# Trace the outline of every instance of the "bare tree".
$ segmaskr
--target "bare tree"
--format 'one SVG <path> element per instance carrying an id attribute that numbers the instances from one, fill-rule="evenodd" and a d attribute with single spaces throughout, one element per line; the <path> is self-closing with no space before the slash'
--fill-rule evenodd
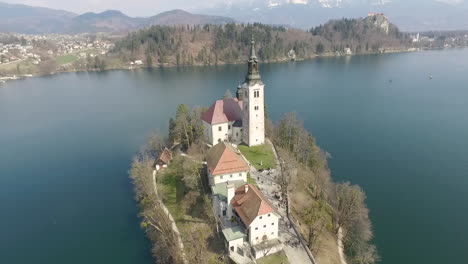
<path id="1" fill-rule="evenodd" d="M 280 163 L 281 171 L 279 175 L 275 179 L 277 184 L 279 185 L 281 194 L 286 206 L 286 210 L 289 215 L 289 205 L 288 194 L 291 184 L 296 176 L 297 174 L 297 169 L 298 165 L 293 157 L 290 153 L 286 151 L 282 151 L 280 157 Z"/>
<path id="2" fill-rule="evenodd" d="M 149 136 L 147 142 L 142 150 L 142 151 L 147 153 L 152 156 L 157 157 L 160 153 L 167 145 L 167 139 L 160 134 L 159 132 L 155 131 L 153 131 Z"/>
<path id="3" fill-rule="evenodd" d="M 334 211 L 335 230 L 337 234 L 340 228 L 347 228 L 360 216 L 361 210 L 364 204 L 365 197 L 364 193 L 360 187 L 356 185 L 352 185 L 348 182 L 336 184 L 336 197 L 334 200 L 334 205 L 335 213 Z"/>
<path id="4" fill-rule="evenodd" d="M 367 243 L 361 243 L 355 247 L 355 255 L 352 259 L 352 262 L 358 264 L 371 264 L 376 263 L 380 261 L 380 257 L 375 246 Z"/>
<path id="5" fill-rule="evenodd" d="M 136 194 L 135 197 L 140 206 L 140 215 L 142 219 L 141 225 L 145 230 L 148 236 L 153 242 L 153 255 L 158 258 L 158 263 L 182 263 L 182 257 L 177 238 L 172 228 L 172 224 L 168 216 L 161 206 L 160 198 L 156 195 L 153 179 L 153 167 L 154 157 L 143 153 L 134 159 L 129 173 L 134 185 Z"/>
<path id="6" fill-rule="evenodd" d="M 186 187 L 191 191 L 197 191 L 199 194 L 201 187 L 200 189 L 201 183 L 201 177 L 200 172 L 202 165 L 198 162 L 194 161 L 189 158 L 187 158 L 183 163 L 183 177 L 182 179 Z"/>

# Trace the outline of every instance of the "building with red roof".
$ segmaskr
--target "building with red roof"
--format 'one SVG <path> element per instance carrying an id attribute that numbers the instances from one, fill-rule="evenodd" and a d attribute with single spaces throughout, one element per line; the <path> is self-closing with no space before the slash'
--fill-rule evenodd
<path id="1" fill-rule="evenodd" d="M 234 149 L 229 143 L 224 142 L 220 142 L 209 150 L 207 154 L 207 164 L 209 180 L 211 185 L 215 185 L 221 183 L 229 181 L 236 181 L 241 180 L 245 182 L 247 181 L 247 174 L 249 170 L 249 167 L 247 163 L 242 157 L 238 150 Z"/>
<path id="2" fill-rule="evenodd" d="M 167 168 L 167 167 L 172 159 L 172 153 L 168 148 L 164 148 L 157 160 L 155 162 L 155 167 L 156 171 L 159 171 L 161 169 Z"/>
<path id="3" fill-rule="evenodd" d="M 242 101 L 240 101 L 236 98 L 226 98 L 221 100 L 217 100 L 213 105 L 211 105 L 207 111 L 203 113 L 201 117 L 204 129 L 204 133 L 207 139 L 209 144 L 214 145 L 223 141 L 229 141 L 239 143 L 242 141 Z"/>
<path id="4" fill-rule="evenodd" d="M 237 144 L 244 143 L 249 146 L 255 146 L 264 144 L 265 139 L 264 85 L 261 79 L 258 67 L 258 61 L 255 52 L 254 40 L 252 41 L 250 55 L 248 62 L 248 70 L 244 81 L 237 89 L 236 98 L 225 98 L 221 100 L 217 100 L 207 111 L 203 113 L 201 118 L 204 128 L 204 134 L 209 144 L 214 145 L 219 142 L 226 141 L 232 142 Z"/>
<path id="5" fill-rule="evenodd" d="M 231 199 L 230 204 L 235 213 L 236 216 L 241 220 L 247 231 L 249 241 L 251 245 L 256 245 L 268 240 L 278 239 L 278 224 L 280 216 L 276 211 L 274 207 L 261 191 L 251 184 L 246 184 L 235 189 L 235 196 Z"/>

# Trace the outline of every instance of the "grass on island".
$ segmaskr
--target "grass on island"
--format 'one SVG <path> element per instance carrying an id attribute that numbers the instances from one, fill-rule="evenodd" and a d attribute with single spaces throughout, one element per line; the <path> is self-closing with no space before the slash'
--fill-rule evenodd
<path id="1" fill-rule="evenodd" d="M 277 253 L 258 259 L 257 262 L 259 264 L 289 264 L 288 258 L 287 257 L 283 251 Z"/>
<path id="2" fill-rule="evenodd" d="M 160 180 L 159 178 L 158 181 L 159 192 L 161 193 L 164 203 L 174 218 L 175 221 L 177 221 L 181 218 L 183 218 L 183 213 L 179 205 L 183 197 L 185 187 L 181 179 L 180 175 L 177 175 L 177 173 L 169 168 L 161 174 Z"/>
<path id="3" fill-rule="evenodd" d="M 62 65 L 70 63 L 78 59 L 78 57 L 74 55 L 70 54 L 65 54 L 67 55 L 58 56 L 56 59 L 57 63 L 60 65 Z"/>
<path id="4" fill-rule="evenodd" d="M 189 260 L 193 257 L 193 247 L 191 244 L 195 238 L 198 243 L 204 243 L 207 247 L 203 254 L 206 254 L 207 263 L 213 263 L 223 255 L 224 249 L 224 244 L 221 236 L 216 235 L 215 230 L 208 222 L 206 206 L 212 206 L 210 200 L 204 200 L 205 194 L 202 187 L 199 191 L 190 191 L 185 185 L 183 179 L 183 165 L 186 158 L 178 156 L 174 159 L 167 169 L 160 171 L 157 176 L 158 191 L 165 205 L 173 217 L 179 230 L 186 249 L 186 253 Z"/>
<path id="5" fill-rule="evenodd" d="M 250 147 L 243 145 L 239 145 L 238 147 L 241 152 L 245 157 L 257 170 L 264 169 L 275 168 L 276 166 L 275 161 L 275 157 L 272 148 L 268 143 L 263 145 Z"/>

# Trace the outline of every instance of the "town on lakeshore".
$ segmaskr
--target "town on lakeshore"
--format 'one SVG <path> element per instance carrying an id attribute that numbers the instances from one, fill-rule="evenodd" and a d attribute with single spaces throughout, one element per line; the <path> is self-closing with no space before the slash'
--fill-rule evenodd
<path id="1" fill-rule="evenodd" d="M 155 25 L 133 32 L 129 29 L 116 30 L 121 24 L 115 24 L 113 16 L 120 16 L 114 11 L 96 15 L 95 20 L 111 27 L 101 32 L 102 28 L 94 28 L 88 32 L 70 29 L 68 33 L 40 34 L 0 33 L 0 81 L 65 72 L 84 71 L 98 71 L 116 69 L 128 69 L 158 67 L 231 64 L 243 62 L 242 54 L 245 50 L 248 35 L 255 32 L 259 38 L 260 48 L 258 54 L 262 61 L 269 62 L 308 59 L 321 56 L 347 56 L 351 55 L 418 51 L 426 49 L 438 49 L 468 46 L 468 33 L 463 31 L 451 32 L 424 32 L 402 33 L 381 13 L 369 13 L 364 18 L 354 19 L 331 20 L 327 23 L 305 31 L 288 27 L 257 24 L 242 24 L 210 18 L 213 24 L 178 24 L 176 20 L 173 25 Z M 186 21 L 198 16 L 180 11 L 173 11 L 160 14 L 164 21 L 173 17 Z M 352 28 L 353 34 L 348 34 L 348 28 Z"/>

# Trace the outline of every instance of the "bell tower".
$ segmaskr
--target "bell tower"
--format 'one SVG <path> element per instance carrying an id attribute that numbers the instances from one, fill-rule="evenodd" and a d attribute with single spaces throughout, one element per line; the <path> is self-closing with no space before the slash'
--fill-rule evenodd
<path id="1" fill-rule="evenodd" d="M 255 51 L 255 43 L 252 37 L 250 52 L 250 55 L 248 61 L 248 71 L 246 75 L 245 80 L 238 90 L 238 93 L 242 91 L 243 110 L 242 115 L 243 137 L 243 142 L 249 146 L 255 146 L 265 144 L 265 131 L 264 108 L 264 85 L 259 74 L 258 63 Z"/>

